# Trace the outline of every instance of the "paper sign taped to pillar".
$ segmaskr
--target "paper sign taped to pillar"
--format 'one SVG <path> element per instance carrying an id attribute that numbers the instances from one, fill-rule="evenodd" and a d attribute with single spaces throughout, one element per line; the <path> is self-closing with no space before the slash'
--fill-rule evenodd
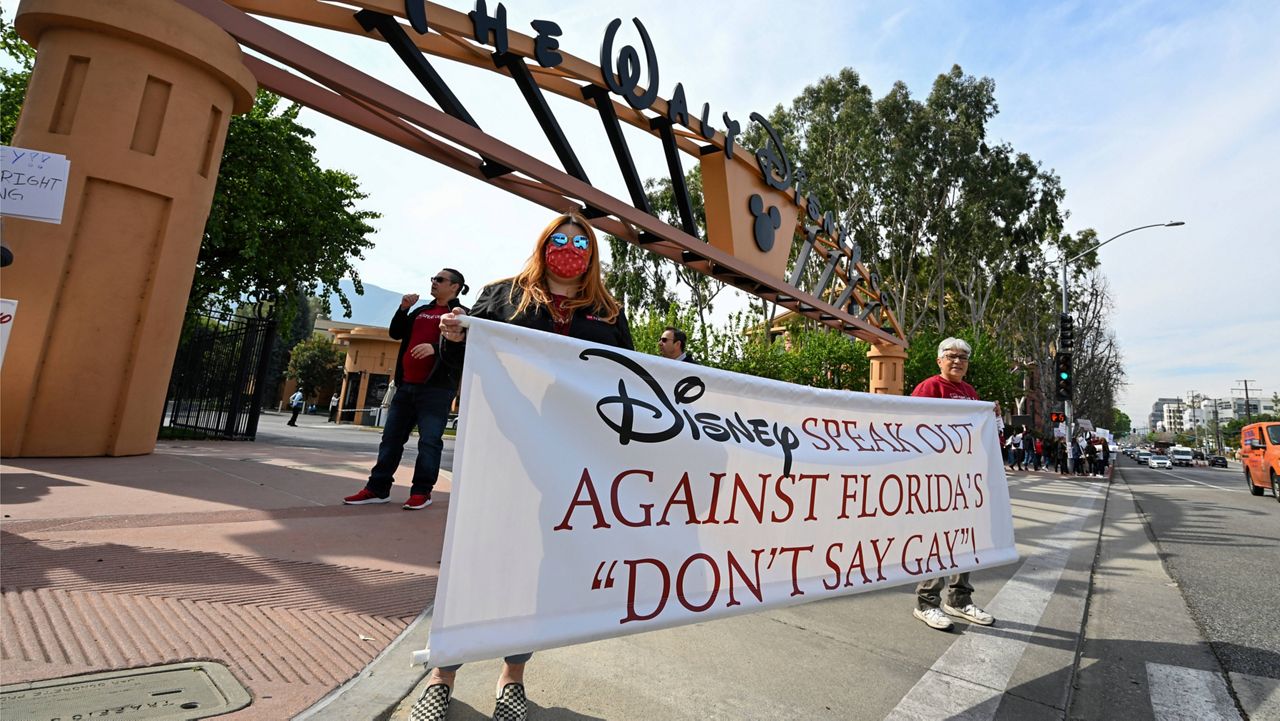
<path id="1" fill-rule="evenodd" d="M 69 173 L 69 160 L 63 155 L 41 151 L 0 145 L 0 212 L 5 216 L 55 223 L 61 223 Z"/>
<path id="2" fill-rule="evenodd" d="M 414 658 L 438 666 L 492 658 L 742 614 L 1006 564 L 1017 559 L 1009 500 L 992 403 L 865 394 L 810 388 L 589 344 L 570 338 L 471 318 L 444 550 L 428 649 Z"/>
<path id="3" fill-rule="evenodd" d="M 16 300 L 4 299 L 0 299 L 0 365 L 2 365 L 5 353 L 7 349 L 10 333 L 15 319 L 18 302 Z"/>

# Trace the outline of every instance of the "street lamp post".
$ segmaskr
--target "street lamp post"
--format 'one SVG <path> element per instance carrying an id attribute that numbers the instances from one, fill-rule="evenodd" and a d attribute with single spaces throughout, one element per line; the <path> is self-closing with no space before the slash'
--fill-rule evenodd
<path id="1" fill-rule="evenodd" d="M 1113 236 L 1093 247 L 1076 255 L 1062 261 L 1062 315 L 1069 314 L 1068 289 L 1068 268 L 1071 263 L 1123 236 L 1140 230 L 1157 227 L 1173 227 L 1185 225 L 1184 221 L 1171 221 L 1166 223 L 1145 225 L 1129 229 Z M 1064 413 L 1066 417 L 1068 440 L 1072 437 L 1074 430 L 1073 402 L 1067 398 L 1064 402 Z"/>

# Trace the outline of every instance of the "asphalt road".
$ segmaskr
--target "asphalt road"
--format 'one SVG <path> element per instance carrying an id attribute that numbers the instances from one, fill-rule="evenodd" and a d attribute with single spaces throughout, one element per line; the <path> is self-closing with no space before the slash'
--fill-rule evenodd
<path id="1" fill-rule="evenodd" d="M 1280 569 L 1280 504 L 1269 490 L 1262 496 L 1250 495 L 1240 468 L 1178 467 L 1172 470 L 1151 470 L 1121 456 L 1118 477 L 1129 485 L 1169 575 L 1177 582 L 1195 621 L 1226 671 L 1280 679 L 1280 603 L 1278 577 Z"/>

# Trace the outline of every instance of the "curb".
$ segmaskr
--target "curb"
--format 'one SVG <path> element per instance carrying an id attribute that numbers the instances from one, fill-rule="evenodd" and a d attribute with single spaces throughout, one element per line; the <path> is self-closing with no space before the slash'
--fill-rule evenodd
<path id="1" fill-rule="evenodd" d="M 358 718 L 374 721 L 386 721 L 425 676 L 429 669 L 412 665 L 409 661 L 412 653 L 425 647 L 434 604 L 425 609 L 411 624 L 360 672 L 305 710 L 293 717 L 294 721 L 347 721 Z"/>
<path id="2" fill-rule="evenodd" d="M 1103 535 L 1106 525 L 1107 513 L 1116 464 L 1113 462 L 1107 466 L 1106 491 L 1100 511 L 1093 558 L 1090 568 L 1088 585 L 1081 615 L 1081 624 L 1076 640 L 1072 665 L 1066 686 L 1066 696 L 1064 702 L 1064 718 L 1070 715 L 1076 692 L 1079 686 L 1079 673 L 1085 645 L 1088 624 L 1098 568 L 1102 553 Z"/>

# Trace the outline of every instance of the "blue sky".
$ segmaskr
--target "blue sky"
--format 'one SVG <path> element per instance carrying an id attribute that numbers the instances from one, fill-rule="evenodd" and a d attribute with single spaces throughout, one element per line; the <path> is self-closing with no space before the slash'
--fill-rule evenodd
<path id="1" fill-rule="evenodd" d="M 533 19 L 552 19 L 562 26 L 561 49 L 596 63 L 604 29 L 615 16 L 626 21 L 620 39 L 635 39 L 629 18 L 638 16 L 650 32 L 660 64 L 659 94 L 669 98 L 676 82 L 683 82 L 692 108 L 710 101 L 714 118 L 724 111 L 739 119 L 790 101 L 807 84 L 847 66 L 856 69 L 878 98 L 900 79 L 920 98 L 936 76 L 958 63 L 968 74 L 993 78 L 1000 112 L 988 127 L 991 138 L 1008 142 L 1059 174 L 1067 191 L 1068 231 L 1093 226 L 1103 239 L 1139 225 L 1182 219 L 1187 226 L 1146 230 L 1123 237 L 1099 252 L 1116 304 L 1113 322 L 1130 377 L 1120 405 L 1135 421 L 1146 416 L 1154 398 L 1195 392 L 1224 397 L 1246 377 L 1270 394 L 1280 390 L 1280 178 L 1280 69 L 1280 2 L 910 2 L 906 3 L 818 2 L 798 4 L 752 0 L 727 4 L 676 2 L 506 1 L 510 26 L 525 33 Z M 383 214 L 374 248 L 359 268 L 364 280 L 400 292 L 425 292 L 428 278 L 443 265 L 462 268 L 472 286 L 516 271 L 548 214 L 543 209 L 307 111 L 322 164 L 355 173 L 369 196 L 366 206 Z M 442 60 L 436 66 L 487 132 L 555 164 L 554 156 L 509 79 Z M 420 97 L 426 96 L 385 44 L 281 24 L 336 57 Z M 593 110 L 555 98 L 552 102 L 594 182 L 620 198 L 627 196 Z M 658 142 L 637 132 L 627 134 L 644 176 L 665 175 Z M 446 0 L 445 6 L 469 12 L 472 2 Z M 9 18 L 17 3 L 2 0 Z"/>

